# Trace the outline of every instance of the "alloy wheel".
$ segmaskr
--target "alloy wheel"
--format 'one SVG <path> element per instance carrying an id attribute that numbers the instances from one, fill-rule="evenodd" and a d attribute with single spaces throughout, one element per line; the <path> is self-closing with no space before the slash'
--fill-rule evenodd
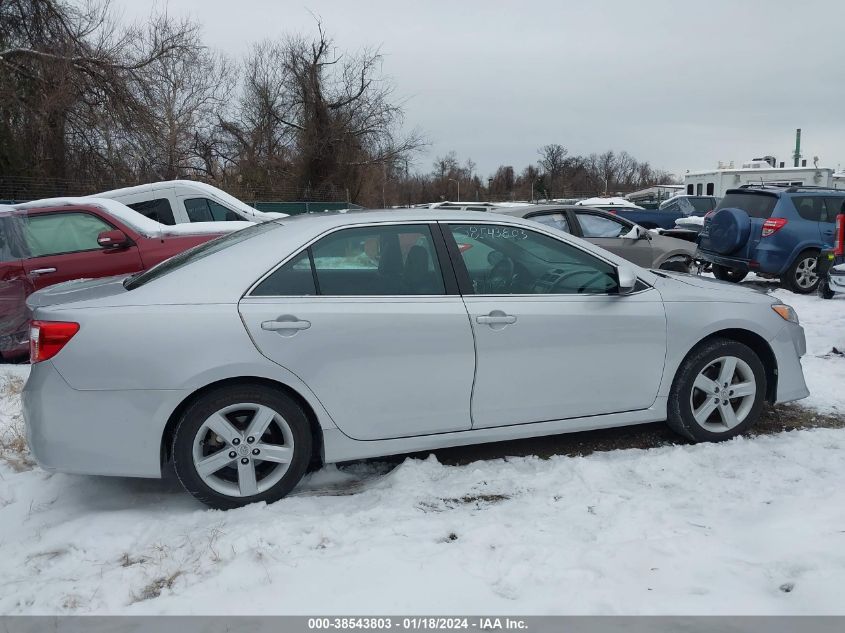
<path id="1" fill-rule="evenodd" d="M 815 257 L 808 257 L 798 262 L 795 269 L 795 282 L 800 288 L 807 289 L 812 287 L 817 282 L 818 278 L 816 271 L 817 261 Z"/>
<path id="2" fill-rule="evenodd" d="M 192 451 L 194 468 L 204 483 L 220 494 L 235 497 L 250 497 L 266 491 L 280 481 L 289 468 L 294 454 L 294 439 L 290 426 L 281 414 L 266 406 L 253 403 L 242 403 L 227 406 L 211 415 L 200 427 L 194 438 Z"/>
<path id="3" fill-rule="evenodd" d="M 716 359 L 703 368 L 695 378 L 690 396 L 690 403 L 693 416 L 698 425 L 709 431 L 718 433 L 733 429 L 744 421 L 753 407 L 757 391 L 757 384 L 751 367 L 743 360 L 734 356 L 725 356 Z"/>

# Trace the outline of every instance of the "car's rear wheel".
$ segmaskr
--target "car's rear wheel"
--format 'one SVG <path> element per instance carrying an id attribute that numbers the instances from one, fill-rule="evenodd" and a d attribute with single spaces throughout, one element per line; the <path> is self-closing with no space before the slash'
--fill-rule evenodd
<path id="1" fill-rule="evenodd" d="M 737 283 L 743 280 L 747 275 L 747 271 L 731 268 L 717 264 L 712 264 L 712 270 L 715 277 L 720 280 Z"/>
<path id="2" fill-rule="evenodd" d="M 817 289 L 820 279 L 817 272 L 817 265 L 818 251 L 811 250 L 807 250 L 799 254 L 782 279 L 784 286 L 795 293 L 804 294 L 812 293 Z"/>
<path id="3" fill-rule="evenodd" d="M 285 496 L 299 481 L 307 469 L 311 457 L 312 441 L 308 420 L 300 407 L 286 395 L 261 385 L 232 385 L 207 393 L 188 407 L 177 424 L 172 449 L 174 467 L 180 481 L 187 491 L 204 503 L 217 509 L 229 509 L 260 501 L 273 502 Z"/>
<path id="4" fill-rule="evenodd" d="M 668 405 L 668 424 L 676 432 L 694 441 L 722 441 L 740 434 L 757 421 L 761 412 L 766 391 L 766 374 L 762 363 L 754 351 L 745 345 L 731 340 L 718 338 L 707 342 L 694 349 L 682 363 L 677 373 L 670 393 Z"/>

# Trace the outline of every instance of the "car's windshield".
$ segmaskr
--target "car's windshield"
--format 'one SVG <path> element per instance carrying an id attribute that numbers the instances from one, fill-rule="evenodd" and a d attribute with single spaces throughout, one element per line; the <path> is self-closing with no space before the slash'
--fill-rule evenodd
<path id="1" fill-rule="evenodd" d="M 766 193 L 740 192 L 728 192 L 717 207 L 717 209 L 730 208 L 737 208 L 743 210 L 751 217 L 765 219 L 770 218 L 777 202 L 777 197 Z"/>
<path id="2" fill-rule="evenodd" d="M 278 222 L 270 221 L 251 226 L 207 242 L 178 254 L 145 271 L 127 278 L 124 282 L 124 287 L 128 290 L 132 290 L 181 268 L 193 262 L 257 235 L 280 226 Z"/>
<path id="3" fill-rule="evenodd" d="M 694 210 L 691 215 L 703 215 L 714 209 L 715 206 L 713 198 L 688 198 Z"/>

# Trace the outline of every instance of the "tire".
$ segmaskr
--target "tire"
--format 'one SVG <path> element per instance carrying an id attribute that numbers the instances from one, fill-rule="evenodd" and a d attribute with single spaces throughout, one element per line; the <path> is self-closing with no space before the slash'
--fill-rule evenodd
<path id="1" fill-rule="evenodd" d="M 723 266 L 715 263 L 712 266 L 712 271 L 715 277 L 720 280 L 738 283 L 744 279 L 747 276 L 748 272 Z"/>
<path id="2" fill-rule="evenodd" d="M 819 252 L 815 250 L 809 249 L 800 253 L 781 279 L 782 285 L 787 289 L 798 294 L 808 294 L 816 291 L 819 284 L 820 279 L 816 272 L 817 268 L 817 259 Z"/>
<path id="3" fill-rule="evenodd" d="M 818 294 L 822 299 L 829 300 L 833 298 L 835 294 L 830 288 L 828 282 L 825 280 L 821 280 L 818 286 Z"/>
<path id="4" fill-rule="evenodd" d="M 750 219 L 746 212 L 737 208 L 723 208 L 716 212 L 709 221 L 708 230 L 709 248 L 722 255 L 727 255 L 734 252 L 747 242 L 750 234 Z"/>
<path id="5" fill-rule="evenodd" d="M 202 396 L 188 407 L 177 424 L 172 445 L 173 465 L 178 478 L 184 488 L 202 503 L 217 509 L 230 509 L 261 501 L 269 503 L 279 500 L 294 488 L 306 471 L 312 456 L 312 436 L 308 420 L 304 412 L 292 399 L 276 390 L 260 385 L 232 385 L 217 389 Z M 207 462 L 207 472 L 201 474 L 197 465 L 210 457 L 218 457 L 214 462 Z M 247 435 L 250 425 L 257 424 L 258 432 L 266 421 L 264 432 Z M 255 455 L 261 455 L 274 457 L 266 460 Z"/>
<path id="6" fill-rule="evenodd" d="M 717 338 L 706 342 L 693 349 L 684 360 L 678 370 L 669 396 L 667 422 L 673 431 L 695 442 L 709 441 L 714 442 L 727 440 L 741 434 L 759 419 L 767 387 L 765 370 L 759 357 L 747 346 L 732 340 Z M 728 382 L 728 388 L 724 388 L 726 372 L 730 370 L 731 358 L 736 365 Z M 733 417 L 727 412 L 729 408 L 733 413 Z M 741 394 L 731 396 L 735 391 Z M 720 403 L 716 405 L 717 395 Z"/>

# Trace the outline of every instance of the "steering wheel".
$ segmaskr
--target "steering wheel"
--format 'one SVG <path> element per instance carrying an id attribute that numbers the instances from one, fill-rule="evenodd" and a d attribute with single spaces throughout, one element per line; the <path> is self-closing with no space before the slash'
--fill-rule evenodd
<path id="1" fill-rule="evenodd" d="M 506 256 L 503 256 L 493 267 L 488 275 L 487 286 L 488 284 L 488 291 L 492 294 L 506 294 L 510 289 L 513 282 L 515 268 L 512 260 Z"/>
<path id="2" fill-rule="evenodd" d="M 575 270 L 561 275 L 554 283 L 549 290 L 550 294 L 554 294 L 558 289 L 562 282 L 572 277 L 583 275 L 589 275 L 589 277 L 582 285 L 578 286 L 577 292 L 582 293 L 592 282 L 605 276 L 605 273 L 599 271 L 579 270 Z"/>

